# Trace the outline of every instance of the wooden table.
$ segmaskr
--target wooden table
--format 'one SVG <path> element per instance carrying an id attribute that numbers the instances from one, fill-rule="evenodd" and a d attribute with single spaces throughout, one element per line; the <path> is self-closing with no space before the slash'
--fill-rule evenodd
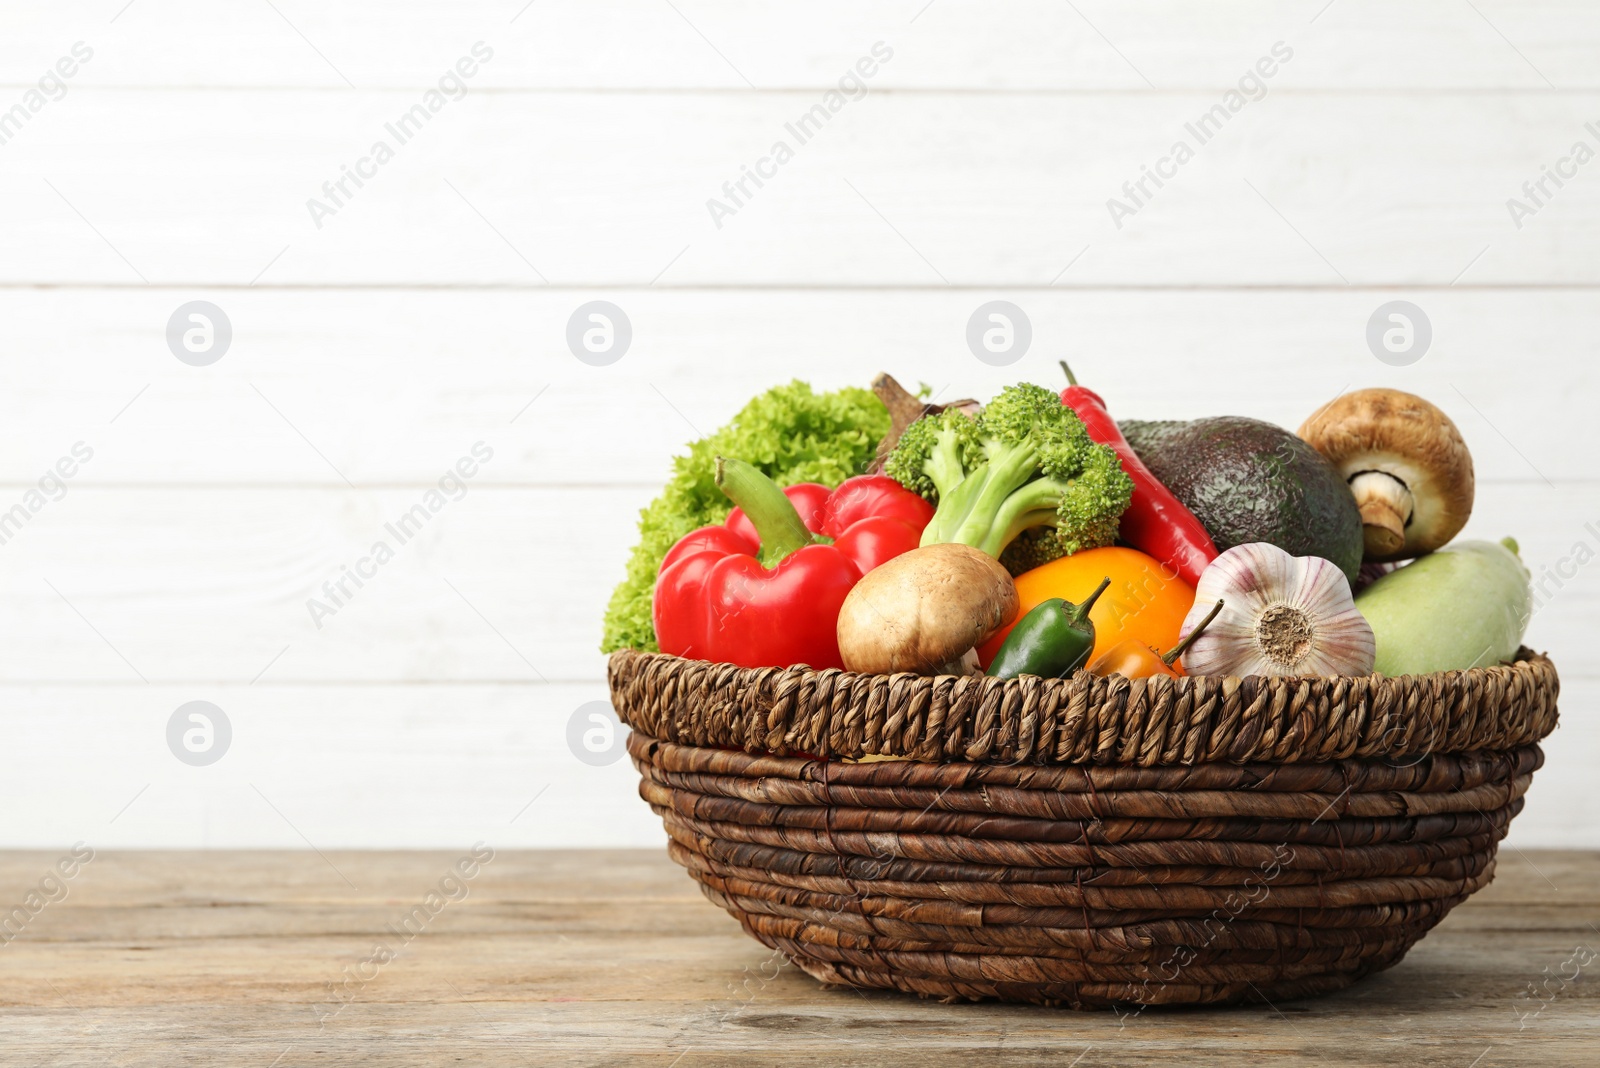
<path id="1" fill-rule="evenodd" d="M 906 996 L 827 990 L 749 938 L 658 851 L 501 852 L 467 879 L 446 877 L 461 856 L 435 852 L 152 852 L 96 855 L 0 951 L 0 1065 L 237 1065 L 284 1068 L 306 1065 L 735 1065 L 989 1065 L 1242 1064 L 1270 1056 L 1276 1063 L 1397 1066 L 1594 1065 L 1600 1062 L 1600 958 L 1580 969 L 1575 947 L 1600 951 L 1600 854 L 1507 851 L 1494 884 L 1457 910 L 1400 965 L 1339 995 L 1314 1001 L 1224 1010 L 1147 1012 L 1129 1017 L 988 1004 L 943 1005 Z M 53 869 L 55 853 L 0 854 L 0 903 L 20 902 Z M 1528 997 L 1529 985 L 1542 982 L 1543 1000 Z M 385 963 L 379 942 L 399 952 Z"/>

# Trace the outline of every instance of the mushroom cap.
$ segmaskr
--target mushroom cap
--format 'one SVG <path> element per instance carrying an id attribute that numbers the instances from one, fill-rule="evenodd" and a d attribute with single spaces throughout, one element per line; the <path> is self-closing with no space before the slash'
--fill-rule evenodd
<path id="1" fill-rule="evenodd" d="M 962 544 L 933 544 L 899 555 L 867 573 L 848 595 L 838 617 L 837 636 L 844 664 L 848 670 L 870 673 L 936 673 L 995 633 L 1015 616 L 1019 602 L 1012 577 L 996 559 L 979 550 Z"/>
<path id="2" fill-rule="evenodd" d="M 1309 417 L 1297 434 L 1330 460 L 1348 481 L 1365 472 L 1381 472 L 1401 482 L 1410 492 L 1413 510 L 1406 522 L 1403 548 L 1381 555 L 1369 554 L 1368 559 L 1394 560 L 1412 557 L 1442 547 L 1462 529 L 1470 515 L 1474 501 L 1475 481 L 1471 455 L 1457 427 L 1441 409 L 1420 397 L 1395 389 L 1371 388 L 1344 394 Z"/>

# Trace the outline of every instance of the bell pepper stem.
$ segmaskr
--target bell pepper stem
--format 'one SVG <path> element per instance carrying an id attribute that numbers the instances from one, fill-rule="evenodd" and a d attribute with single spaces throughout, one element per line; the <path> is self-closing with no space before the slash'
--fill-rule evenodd
<path id="1" fill-rule="evenodd" d="M 715 482 L 732 503 L 744 511 L 759 536 L 762 562 L 769 567 L 798 549 L 816 542 L 816 538 L 806 526 L 793 504 L 776 483 L 752 464 L 738 459 L 717 457 L 715 461 Z"/>
<path id="2" fill-rule="evenodd" d="M 1088 618 L 1090 611 L 1100 595 L 1111 585 L 1111 580 L 1108 576 L 1103 579 L 1101 584 L 1081 603 L 1075 606 L 1071 606 L 1069 617 L 1073 624 L 1080 624 Z"/>
<path id="3" fill-rule="evenodd" d="M 1062 360 L 1057 362 L 1063 371 L 1070 386 L 1077 386 L 1078 382 L 1066 361 Z"/>
<path id="4" fill-rule="evenodd" d="M 1204 631 L 1215 618 L 1224 606 L 1224 601 L 1219 599 L 1210 611 L 1195 628 L 1166 654 L 1161 659 L 1164 664 L 1171 666 Z"/>

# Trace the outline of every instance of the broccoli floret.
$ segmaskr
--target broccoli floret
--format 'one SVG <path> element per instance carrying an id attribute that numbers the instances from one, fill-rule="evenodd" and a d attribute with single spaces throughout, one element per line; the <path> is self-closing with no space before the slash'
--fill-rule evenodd
<path id="1" fill-rule="evenodd" d="M 947 502 L 942 511 L 945 521 L 949 522 L 980 487 L 966 481 L 969 470 L 982 460 L 982 442 L 974 419 L 953 408 L 918 419 L 907 428 L 896 447 L 885 460 L 884 472 L 908 488 L 935 502 Z M 940 514 L 938 510 L 930 527 L 940 522 Z"/>
<path id="2" fill-rule="evenodd" d="M 1092 442 L 1080 419 L 1050 389 L 1024 384 L 1007 388 L 973 420 L 949 411 L 925 418 L 910 426 L 885 465 L 886 473 L 937 503 L 935 516 L 923 534 L 922 545 L 946 542 L 967 544 L 997 557 L 1022 533 L 1044 527 L 1046 535 L 1030 536 L 1027 557 L 1052 554 L 1036 562 L 1113 542 L 1120 517 L 1131 499 L 1133 485 L 1112 448 Z"/>

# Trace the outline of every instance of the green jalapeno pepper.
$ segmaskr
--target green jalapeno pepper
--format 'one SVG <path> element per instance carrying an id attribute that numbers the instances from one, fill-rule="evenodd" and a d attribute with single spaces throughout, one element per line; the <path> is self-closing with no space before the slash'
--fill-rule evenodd
<path id="1" fill-rule="evenodd" d="M 1005 679 L 1027 674 L 1050 678 L 1066 677 L 1085 664 L 1095 644 L 1095 627 L 1088 614 L 1098 598 L 1111 582 L 1108 576 L 1084 602 L 1075 605 L 1060 598 L 1047 599 L 1032 610 L 1013 628 L 993 660 L 987 672 L 989 676 Z"/>

